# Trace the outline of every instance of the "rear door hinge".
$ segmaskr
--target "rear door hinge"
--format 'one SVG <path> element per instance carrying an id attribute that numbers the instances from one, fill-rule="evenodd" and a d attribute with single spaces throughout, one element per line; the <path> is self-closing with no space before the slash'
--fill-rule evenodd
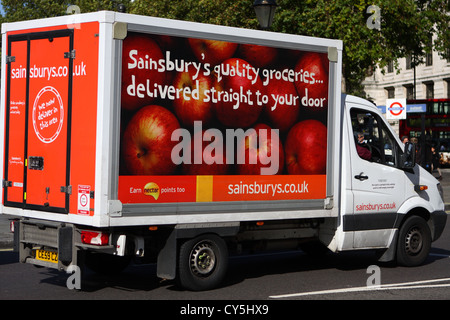
<path id="1" fill-rule="evenodd" d="M 61 186 L 60 189 L 61 192 L 64 193 L 71 195 L 72 193 L 72 186 L 70 185 L 68 186 Z"/>
<path id="2" fill-rule="evenodd" d="M 68 52 L 64 52 L 64 58 L 75 59 L 76 55 L 76 50 L 74 49 Z"/>
<path id="3" fill-rule="evenodd" d="M 6 62 L 7 64 L 13 62 L 15 62 L 15 58 L 17 57 L 13 56 L 6 56 Z"/>
<path id="4" fill-rule="evenodd" d="M 8 187 L 12 187 L 12 181 L 3 180 L 2 184 L 4 188 Z"/>

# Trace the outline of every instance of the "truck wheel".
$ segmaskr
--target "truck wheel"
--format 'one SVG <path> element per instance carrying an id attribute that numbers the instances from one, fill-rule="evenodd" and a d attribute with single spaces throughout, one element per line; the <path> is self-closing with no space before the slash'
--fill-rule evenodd
<path id="1" fill-rule="evenodd" d="M 428 256 L 431 246 L 431 232 L 425 220 L 418 216 L 410 216 L 404 223 L 400 230 L 397 246 L 397 262 L 401 265 L 410 267 L 422 264 Z"/>
<path id="2" fill-rule="evenodd" d="M 189 290 L 197 291 L 204 290 L 208 290 L 218 286 L 224 277 L 226 272 L 228 261 L 228 251 L 225 241 L 221 238 L 215 235 L 203 235 L 192 239 L 188 240 L 181 245 L 180 249 L 178 265 L 178 283 L 183 287 Z"/>

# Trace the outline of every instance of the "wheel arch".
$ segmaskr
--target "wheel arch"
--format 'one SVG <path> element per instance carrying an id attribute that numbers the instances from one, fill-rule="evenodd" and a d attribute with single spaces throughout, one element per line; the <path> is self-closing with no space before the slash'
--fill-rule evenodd
<path id="1" fill-rule="evenodd" d="M 182 242 L 190 240 L 202 235 L 215 235 L 223 238 L 235 236 L 239 231 L 239 223 L 235 224 L 213 224 L 191 225 L 176 225 L 168 237 L 164 246 L 158 254 L 157 261 L 157 277 L 165 279 L 175 279 L 177 274 L 177 268 L 179 256 L 179 248 Z"/>

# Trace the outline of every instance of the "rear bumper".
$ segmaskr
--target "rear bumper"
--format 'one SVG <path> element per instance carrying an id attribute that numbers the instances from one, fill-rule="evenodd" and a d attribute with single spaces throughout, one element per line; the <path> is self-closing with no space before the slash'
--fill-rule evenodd
<path id="1" fill-rule="evenodd" d="M 16 222 L 14 232 L 15 236 L 14 238 L 15 242 L 14 246 L 15 250 L 19 251 L 19 261 L 23 263 L 29 263 L 33 264 L 61 270 L 65 270 L 71 263 L 76 264 L 76 253 L 73 246 L 74 238 L 73 226 L 55 222 L 32 220 L 21 220 Z M 55 263 L 39 260 L 36 255 L 37 249 L 44 249 L 49 252 L 53 252 L 58 254 L 58 261 Z"/>

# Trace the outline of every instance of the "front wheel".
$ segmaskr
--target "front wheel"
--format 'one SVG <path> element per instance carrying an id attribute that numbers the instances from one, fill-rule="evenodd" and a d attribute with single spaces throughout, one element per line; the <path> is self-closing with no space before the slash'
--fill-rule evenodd
<path id="1" fill-rule="evenodd" d="M 192 239 L 188 240 L 181 245 L 180 249 L 178 265 L 178 281 L 181 286 L 187 289 L 195 291 L 204 290 L 208 290 L 218 286 L 224 277 L 226 272 L 228 261 L 228 251 L 225 241 L 221 238 L 215 235 L 203 235 Z"/>
<path id="2" fill-rule="evenodd" d="M 411 267 L 420 265 L 425 261 L 429 254 L 431 246 L 431 233 L 427 223 L 424 219 L 418 216 L 412 216 L 408 218 L 400 229 L 397 247 L 397 262 L 401 265 Z"/>

